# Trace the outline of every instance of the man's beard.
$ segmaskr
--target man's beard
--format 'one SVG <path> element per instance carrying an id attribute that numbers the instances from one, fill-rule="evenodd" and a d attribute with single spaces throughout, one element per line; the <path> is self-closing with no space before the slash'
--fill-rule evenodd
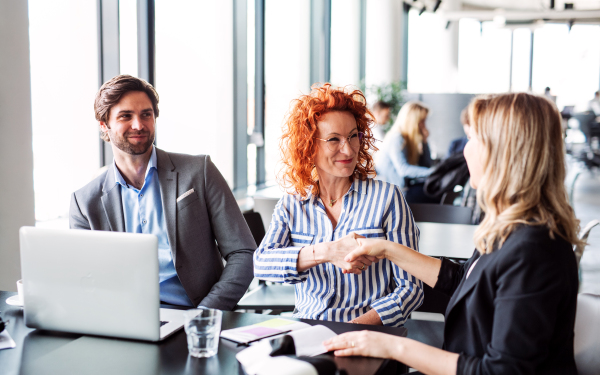
<path id="1" fill-rule="evenodd" d="M 133 155 L 140 155 L 146 153 L 151 146 L 154 140 L 154 132 L 150 133 L 151 132 L 145 131 L 127 132 L 123 138 L 115 134 L 109 129 L 108 134 L 111 142 L 120 150 L 128 154 Z M 143 143 L 137 144 L 133 144 L 128 141 L 127 137 L 133 135 L 147 135 L 147 141 Z"/>

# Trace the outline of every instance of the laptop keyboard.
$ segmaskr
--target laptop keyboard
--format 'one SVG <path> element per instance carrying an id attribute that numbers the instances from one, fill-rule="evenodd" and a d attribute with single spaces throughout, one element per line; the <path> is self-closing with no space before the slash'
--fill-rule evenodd
<path id="1" fill-rule="evenodd" d="M 170 322 L 166 321 L 160 321 L 160 327 L 161 327 L 166 324 Z"/>

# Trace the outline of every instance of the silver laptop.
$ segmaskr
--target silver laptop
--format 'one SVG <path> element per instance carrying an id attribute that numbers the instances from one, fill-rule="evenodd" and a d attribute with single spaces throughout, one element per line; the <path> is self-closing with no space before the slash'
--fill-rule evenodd
<path id="1" fill-rule="evenodd" d="M 27 227 L 21 227 L 20 233 L 21 267 L 23 281 L 25 322 L 28 327 L 68 332 L 152 341 L 163 340 L 184 325 L 183 310 L 160 309 L 158 250 L 157 237 L 153 235 L 81 230 L 67 230 Z"/>

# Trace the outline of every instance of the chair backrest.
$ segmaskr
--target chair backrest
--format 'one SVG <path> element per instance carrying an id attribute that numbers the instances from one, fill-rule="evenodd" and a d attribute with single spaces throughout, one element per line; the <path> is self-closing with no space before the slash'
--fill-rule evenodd
<path id="1" fill-rule="evenodd" d="M 600 374 L 600 357 L 599 353 L 600 343 L 600 295 L 587 294 L 583 293 L 578 295 L 576 316 L 574 334 L 574 356 L 579 375 L 585 375 Z"/>
<path id="2" fill-rule="evenodd" d="M 250 211 L 246 211 L 243 215 L 256 243 L 259 247 L 265 235 L 265 230 L 261 216 L 258 212 Z"/>
<path id="3" fill-rule="evenodd" d="M 579 122 L 579 127 L 586 137 L 587 142 L 590 142 L 591 130 L 592 123 L 594 122 L 595 116 L 594 112 L 590 111 L 585 112 L 577 113 L 571 117 L 575 119 Z"/>
<path id="4" fill-rule="evenodd" d="M 267 231 L 271 221 L 273 214 L 275 208 L 279 200 L 279 198 L 268 197 L 254 196 L 254 211 L 260 214 L 266 231 Z"/>
<path id="5" fill-rule="evenodd" d="M 579 236 L 580 240 L 586 241 L 592 228 L 600 224 L 600 220 L 591 220 L 581 232 Z M 585 249 L 585 243 L 584 245 L 580 245 L 575 247 L 575 249 L 574 249 L 578 267 L 582 256 Z"/>
<path id="6" fill-rule="evenodd" d="M 408 204 L 411 210 L 415 221 L 422 222 L 446 223 L 455 224 L 471 224 L 472 210 L 468 207 L 433 204 Z"/>
<path id="7" fill-rule="evenodd" d="M 573 201 L 575 185 L 578 178 L 583 170 L 578 164 L 572 163 L 569 167 L 566 174 L 564 183 L 567 190 L 570 205 L 573 207 Z"/>
<path id="8" fill-rule="evenodd" d="M 463 192 L 462 190 L 460 191 L 452 191 L 444 193 L 441 198 L 440 204 L 445 205 L 454 205 L 454 202 L 457 198 L 462 196 Z"/>

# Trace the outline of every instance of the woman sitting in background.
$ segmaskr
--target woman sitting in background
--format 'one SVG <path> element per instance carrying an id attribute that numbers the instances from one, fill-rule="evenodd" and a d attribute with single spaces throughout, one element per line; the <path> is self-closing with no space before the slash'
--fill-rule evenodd
<path id="1" fill-rule="evenodd" d="M 403 105 L 394 124 L 385 137 L 379 152 L 376 153 L 375 160 L 378 179 L 394 184 L 402 188 L 407 188 L 405 196 L 408 203 L 430 203 L 432 199 L 424 195 L 423 188 L 424 177 L 428 176 L 431 172 L 432 161 L 427 141 L 429 133 L 425 123 L 429 110 L 423 103 L 411 101 Z M 410 186 L 405 186 L 405 181 L 409 181 Z M 415 180 L 423 177 L 423 181 Z"/>
<path id="2" fill-rule="evenodd" d="M 365 98 L 360 91 L 347 92 L 326 84 L 294 101 L 286 121 L 281 141 L 284 168 L 280 181 L 291 193 L 284 196 L 276 206 L 268 232 L 254 255 L 254 273 L 257 278 L 296 285 L 296 317 L 303 318 L 395 326 L 402 326 L 410 313 L 422 303 L 423 295 L 421 282 L 387 260 L 373 263 L 374 258 L 365 256 L 346 263 L 345 256 L 356 247 L 355 233 L 367 237 L 385 239 L 418 251 L 419 232 L 398 187 L 370 178 L 374 173 L 371 155 L 375 149 L 370 127 L 373 118 L 366 106 Z"/>
<path id="3" fill-rule="evenodd" d="M 474 99 L 470 107 L 470 139 L 464 150 L 471 176 L 471 184 L 477 189 L 478 201 L 486 215 L 473 237 L 477 248 L 471 259 L 463 265 L 422 255 L 398 244 L 376 239 L 357 239 L 361 246 L 344 260 L 350 262 L 358 256 L 374 256 L 387 259 L 419 278 L 435 289 L 452 296 L 445 313 L 444 351 L 409 339 L 371 332 L 344 333 L 325 344 L 338 355 L 359 355 L 393 358 L 427 374 L 576 374 L 573 346 L 578 284 L 577 267 L 572 245 L 581 243 L 577 237 L 579 222 L 568 202 L 564 184 L 565 168 L 560 116 L 553 104 L 544 98 L 521 93 Z"/>

